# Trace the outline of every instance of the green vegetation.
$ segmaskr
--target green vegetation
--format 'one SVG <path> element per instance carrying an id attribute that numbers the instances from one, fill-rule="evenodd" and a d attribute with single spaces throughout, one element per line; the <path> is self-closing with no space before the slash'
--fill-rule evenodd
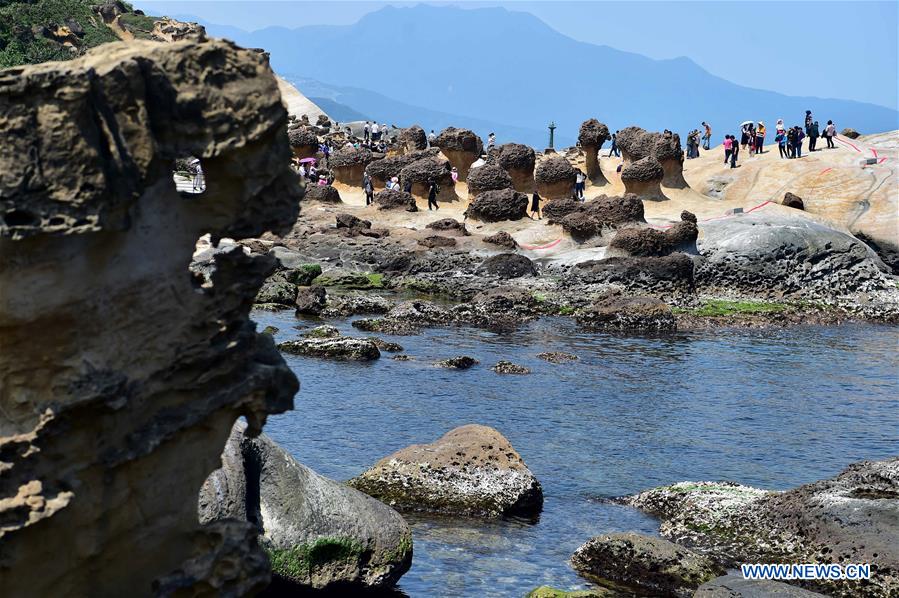
<path id="1" fill-rule="evenodd" d="M 287 549 L 265 548 L 270 560 L 273 572 L 290 579 L 300 581 L 307 580 L 313 572 L 329 563 L 338 562 L 358 561 L 364 552 L 362 546 L 353 540 L 344 538 L 321 538 L 310 544 L 304 544 Z"/>
<path id="2" fill-rule="evenodd" d="M 331 273 L 318 275 L 314 280 L 314 283 L 323 286 L 328 286 L 341 287 L 349 289 L 367 289 L 384 288 L 383 274 L 371 273 L 332 271 Z"/>
<path id="3" fill-rule="evenodd" d="M 558 313 L 559 315 L 566 316 L 573 315 L 575 312 L 575 308 L 568 305 L 564 305 L 559 308 Z"/>
<path id="4" fill-rule="evenodd" d="M 366 275 L 369 282 L 369 286 L 373 288 L 383 288 L 383 274 L 377 273 L 371 273 Z"/>
<path id="5" fill-rule="evenodd" d="M 383 560 L 386 562 L 402 562 L 410 556 L 413 548 L 412 538 L 411 534 L 407 534 L 402 537 L 400 542 L 394 550 L 386 552 Z"/>
<path id="6" fill-rule="evenodd" d="M 676 307 L 671 310 L 676 314 L 685 314 L 703 317 L 716 317 L 738 315 L 760 315 L 778 313 L 787 310 L 787 305 L 779 303 L 747 301 L 713 300 L 707 300 L 699 308 L 680 308 Z"/>
<path id="7" fill-rule="evenodd" d="M 532 296 L 537 303 L 543 303 L 547 300 L 545 295 L 540 293 L 534 292 Z"/>
<path id="8" fill-rule="evenodd" d="M 37 2 L 25 2 L 0 0 L 0 68 L 57 60 L 70 59 L 81 54 L 87 49 L 104 43 L 118 40 L 117 35 L 105 25 L 101 17 L 90 10 L 91 2 L 84 0 L 41 0 Z M 81 28 L 84 34 L 78 37 L 77 48 L 72 49 L 54 40 L 43 37 L 41 27 L 54 32 L 57 26 L 68 26 L 76 24 L 72 29 Z M 67 24 L 70 19 L 75 22 Z"/>
<path id="9" fill-rule="evenodd" d="M 130 13 L 124 14 L 120 17 L 119 22 L 123 28 L 127 30 L 133 34 L 135 38 L 142 39 L 151 39 L 151 35 L 154 25 L 158 18 L 154 17 Z"/>

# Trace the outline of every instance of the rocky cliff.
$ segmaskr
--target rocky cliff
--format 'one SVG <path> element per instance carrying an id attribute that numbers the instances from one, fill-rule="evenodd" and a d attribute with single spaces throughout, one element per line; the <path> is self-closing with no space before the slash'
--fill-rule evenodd
<path id="1" fill-rule="evenodd" d="M 216 253 L 212 273 L 205 279 L 191 275 L 189 265 L 199 236 L 240 238 L 287 230 L 296 218 L 301 191 L 288 165 L 287 115 L 265 56 L 221 41 L 160 43 L 111 43 L 76 60 L 0 70 L 0 479 L 0 585 L 5 596 L 74 595 L 238 595 L 261 588 L 269 581 L 269 568 L 250 523 L 226 520 L 200 527 L 195 510 L 198 490 L 210 472 L 220 466 L 220 454 L 234 420 L 244 415 L 251 435 L 258 434 L 268 414 L 290 409 L 299 384 L 277 352 L 270 337 L 257 334 L 247 312 L 262 281 L 274 268 L 273 258 L 247 255 L 238 247 Z M 172 180 L 172 162 L 189 155 L 201 157 L 208 186 L 203 194 L 179 195 Z"/>

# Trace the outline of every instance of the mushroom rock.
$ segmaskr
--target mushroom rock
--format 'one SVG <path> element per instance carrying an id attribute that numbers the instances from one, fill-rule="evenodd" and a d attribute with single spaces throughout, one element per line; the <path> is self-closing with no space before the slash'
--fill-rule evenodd
<path id="1" fill-rule="evenodd" d="M 542 214 L 547 220 L 548 224 L 558 224 L 566 216 L 579 210 L 583 205 L 581 202 L 570 197 L 566 197 L 546 202 L 542 208 Z"/>
<path id="2" fill-rule="evenodd" d="M 376 186 L 384 186 L 387 181 L 394 177 L 399 177 L 403 168 L 421 159 L 437 157 L 440 151 L 435 148 L 417 151 L 401 155 L 388 156 L 380 159 L 375 159 L 366 166 L 365 170 L 372 178 Z"/>
<path id="3" fill-rule="evenodd" d="M 660 184 L 664 176 L 664 169 L 658 160 L 650 155 L 636 161 L 624 167 L 621 173 L 621 179 L 624 184 L 626 193 L 632 193 L 645 200 L 663 201 L 668 199 L 662 193 Z"/>
<path id="4" fill-rule="evenodd" d="M 420 150 L 424 150 L 428 148 L 428 141 L 424 130 L 419 125 L 415 125 L 401 130 L 398 136 L 398 151 L 402 154 Z"/>
<path id="5" fill-rule="evenodd" d="M 404 210 L 410 212 L 417 212 L 417 207 L 414 197 L 409 193 L 393 189 L 386 189 L 374 195 L 373 202 L 377 205 L 379 210 Z"/>
<path id="6" fill-rule="evenodd" d="M 483 143 L 479 136 L 467 129 L 448 127 L 442 131 L 437 137 L 434 144 L 438 147 L 443 154 L 458 171 L 458 177 L 460 181 L 466 181 L 470 167 L 483 153 Z"/>
<path id="7" fill-rule="evenodd" d="M 528 198 L 526 194 L 515 191 L 509 187 L 505 189 L 483 191 L 471 202 L 466 212 L 469 217 L 486 222 L 495 222 L 509 220 L 519 220 L 527 215 Z"/>
<path id="8" fill-rule="evenodd" d="M 295 156 L 300 159 L 314 157 L 319 147 L 318 137 L 312 129 L 307 127 L 298 127 L 288 131 L 288 137 L 291 148 Z"/>
<path id="9" fill-rule="evenodd" d="M 324 203 L 341 203 L 342 201 L 338 190 L 330 185 L 326 185 L 308 184 L 305 189 L 304 201 L 318 201 Z"/>
<path id="10" fill-rule="evenodd" d="M 249 436 L 258 436 L 268 415 L 290 410 L 299 384 L 267 335 L 258 334 L 248 315 L 255 295 L 276 265 L 274 256 L 245 253 L 242 246 L 221 246 L 209 255 L 210 269 L 190 260 L 202 235 L 240 239 L 287 233 L 297 216 L 301 190 L 289 165 L 287 115 L 266 57 L 223 40 L 164 43 L 136 40 L 108 44 L 75 60 L 24 66 L 0 71 L 0 267 L 2 350 L 0 354 L 0 451 L 2 455 L 2 553 L 0 587 L 4 596 L 99 595 L 255 595 L 269 584 L 270 569 L 252 523 L 233 519 L 200 524 L 197 515 L 198 489 L 216 467 L 233 423 L 244 415 Z M 184 201 L 172 183 L 171 163 L 187 154 L 199 157 L 210 184 L 200 199 Z M 20 157 L 40 155 L 40 168 Z"/>
<path id="11" fill-rule="evenodd" d="M 632 126 L 620 130 L 617 134 L 617 143 L 622 155 L 622 162 L 625 167 L 634 162 L 654 154 L 656 140 L 654 134 L 650 133 L 640 127 Z"/>
<path id="12" fill-rule="evenodd" d="M 345 147 L 337 150 L 332 153 L 328 160 L 328 167 L 332 170 L 335 180 L 346 185 L 357 186 L 361 186 L 364 173 L 367 166 L 373 159 L 372 152 L 365 148 L 351 148 Z"/>
<path id="13" fill-rule="evenodd" d="M 512 186 L 512 180 L 509 174 L 500 166 L 492 161 L 482 166 L 470 170 L 468 177 L 469 198 L 473 198 L 477 196 L 482 192 L 505 189 L 510 189 Z"/>
<path id="14" fill-rule="evenodd" d="M 452 175 L 450 163 L 446 160 L 439 157 L 426 157 L 415 161 L 403 167 L 399 173 L 399 179 L 404 187 L 407 182 L 412 181 L 412 194 L 426 200 L 428 196 L 430 180 L 438 183 L 437 199 L 441 202 L 449 202 L 458 200 Z"/>
<path id="15" fill-rule="evenodd" d="M 583 122 L 580 128 L 578 140 L 586 155 L 586 174 L 592 181 L 603 184 L 608 183 L 601 170 L 598 158 L 598 153 L 604 142 L 610 139 L 611 137 L 607 126 L 595 119 L 590 119 Z"/>
<path id="16" fill-rule="evenodd" d="M 653 154 L 662 166 L 664 174 L 663 175 L 662 184 L 668 187 L 682 189 L 689 186 L 683 176 L 684 153 L 680 141 L 679 134 L 666 131 L 656 136 Z"/>
<path id="17" fill-rule="evenodd" d="M 534 177 L 534 170 L 536 162 L 535 151 L 529 146 L 516 143 L 508 143 L 496 147 L 493 155 L 496 162 L 508 173 L 512 180 L 512 185 L 516 191 L 527 193 L 533 192 L 535 188 Z"/>
<path id="18" fill-rule="evenodd" d="M 542 198 L 549 200 L 571 197 L 576 177 L 576 169 L 562 156 L 554 155 L 540 161 L 537 165 L 535 172 L 535 178 L 537 191 Z"/>

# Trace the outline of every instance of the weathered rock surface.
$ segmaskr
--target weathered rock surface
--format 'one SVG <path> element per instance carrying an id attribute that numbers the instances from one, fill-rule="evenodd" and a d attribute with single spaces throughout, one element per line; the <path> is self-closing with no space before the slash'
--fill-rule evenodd
<path id="1" fill-rule="evenodd" d="M 525 256 L 513 253 L 504 253 L 487 258 L 479 267 L 479 271 L 504 279 L 518 278 L 525 276 L 536 276 L 538 272 L 533 262 Z"/>
<path id="2" fill-rule="evenodd" d="M 665 292 L 676 291 L 691 292 L 695 287 L 694 262 L 690 257 L 681 253 L 676 253 L 658 258 L 652 257 L 613 257 L 601 260 L 581 262 L 577 266 L 579 276 L 593 283 L 599 282 L 620 285 L 630 291 L 642 291 Z"/>
<path id="3" fill-rule="evenodd" d="M 371 151 L 365 148 L 344 147 L 333 151 L 328 159 L 328 167 L 332 172 L 336 181 L 348 185 L 361 187 L 364 174 L 367 165 L 373 161 L 373 156 Z"/>
<path id="4" fill-rule="evenodd" d="M 518 247 L 517 243 L 509 233 L 505 231 L 501 231 L 483 238 L 483 242 L 499 246 L 511 250 L 513 250 Z"/>
<path id="5" fill-rule="evenodd" d="M 500 360 L 490 369 L 499 374 L 506 374 L 523 375 L 530 374 L 530 369 L 526 367 L 518 365 L 506 360 Z"/>
<path id="6" fill-rule="evenodd" d="M 588 328 L 597 330 L 667 332 L 676 330 L 676 320 L 669 306 L 662 301 L 652 297 L 638 296 L 605 301 L 579 312 L 577 316 L 578 322 Z"/>
<path id="7" fill-rule="evenodd" d="M 861 135 L 856 130 L 849 128 L 844 128 L 840 133 L 840 135 L 851 139 L 856 139 Z"/>
<path id="8" fill-rule="evenodd" d="M 427 149 L 428 145 L 426 133 L 419 125 L 412 125 L 412 126 L 401 130 L 397 138 L 399 151 L 403 153 L 408 153 L 414 151 Z"/>
<path id="9" fill-rule="evenodd" d="M 617 533 L 595 537 L 577 549 L 571 559 L 572 567 L 585 577 L 620 583 L 657 596 L 690 598 L 699 585 L 725 572 L 707 557 L 663 539 L 632 533 Z"/>
<path id="10" fill-rule="evenodd" d="M 619 229 L 608 245 L 610 250 L 616 250 L 624 255 L 642 257 L 654 256 L 658 257 L 668 255 L 676 251 L 693 253 L 697 253 L 696 242 L 698 235 L 698 230 L 695 220 L 695 216 L 685 211 L 682 215 L 682 221 L 664 230 L 659 230 L 648 228 L 629 228 Z"/>
<path id="11" fill-rule="evenodd" d="M 527 594 L 524 598 L 619 598 L 621 595 L 613 590 L 605 589 L 597 589 L 568 591 L 562 590 L 548 586 L 540 586 Z"/>
<path id="12" fill-rule="evenodd" d="M 704 223 L 703 238 L 696 243 L 703 260 L 696 270 L 697 283 L 709 287 L 788 293 L 801 292 L 831 296 L 888 287 L 891 283 L 885 273 L 886 267 L 868 246 L 854 237 L 804 217 L 800 212 L 786 214 L 769 212 L 763 215 L 752 213 L 724 220 Z"/>
<path id="13" fill-rule="evenodd" d="M 628 127 L 618 132 L 617 142 L 622 154 L 622 162 L 625 168 L 647 158 L 654 158 L 662 169 L 662 174 L 658 178 L 666 186 L 678 188 L 685 188 L 687 184 L 683 177 L 683 164 L 684 158 L 679 135 L 668 131 L 661 133 L 650 132 L 638 127 Z M 654 164 L 651 168 L 654 175 L 650 177 L 648 166 L 641 166 L 639 178 L 634 171 L 630 172 L 635 177 L 631 182 L 634 189 L 647 187 L 647 184 L 655 180 L 656 170 Z M 652 193 L 655 194 L 655 187 L 650 185 Z M 651 199 L 661 199 L 661 197 L 647 197 Z M 624 169 L 621 176 L 624 177 Z"/>
<path id="14" fill-rule="evenodd" d="M 309 201 L 318 201 L 324 203 L 332 203 L 336 204 L 342 202 L 338 189 L 330 185 L 319 185 L 310 183 L 306 185 L 304 200 Z"/>
<path id="15" fill-rule="evenodd" d="M 314 337 L 282 342 L 278 345 L 278 349 L 286 353 L 321 358 L 352 361 L 369 361 L 380 358 L 380 351 L 374 342 L 369 339 L 364 339 L 344 337 L 326 338 L 314 338 Z"/>
<path id="16" fill-rule="evenodd" d="M 437 182 L 438 186 L 437 201 L 442 202 L 449 202 L 458 200 L 452 178 L 451 165 L 447 160 L 439 157 L 427 157 L 415 161 L 405 166 L 400 170 L 399 177 L 401 184 L 405 187 L 406 183 L 412 182 L 412 194 L 423 199 L 427 199 L 431 181 Z"/>
<path id="17" fill-rule="evenodd" d="M 483 152 L 483 143 L 479 136 L 467 129 L 448 127 L 437 136 L 435 143 L 442 153 L 457 170 L 459 181 L 466 181 L 471 164 L 477 160 Z"/>
<path id="18" fill-rule="evenodd" d="M 452 218 L 444 218 L 432 222 L 426 225 L 427 229 L 435 230 L 445 232 L 452 232 L 460 234 L 462 236 L 466 236 L 470 235 L 466 228 L 465 224 L 458 221 Z"/>
<path id="19" fill-rule="evenodd" d="M 373 201 L 377 205 L 379 210 L 404 210 L 410 212 L 417 212 L 417 207 L 414 197 L 409 193 L 392 189 L 386 189 L 374 195 Z"/>
<path id="20" fill-rule="evenodd" d="M 804 210 L 804 203 L 802 198 L 790 192 L 786 192 L 782 201 L 782 205 L 800 210 Z"/>
<path id="21" fill-rule="evenodd" d="M 824 595 L 781 582 L 766 580 L 752 580 L 744 579 L 742 574 L 729 574 L 711 580 L 701 585 L 693 594 L 694 598 L 823 598 Z"/>
<path id="22" fill-rule="evenodd" d="M 288 131 L 288 136 L 291 148 L 295 156 L 301 159 L 315 156 L 319 146 L 318 138 L 314 130 L 308 127 L 298 127 Z"/>
<path id="23" fill-rule="evenodd" d="M 586 156 L 586 173 L 589 178 L 596 183 L 603 184 L 607 182 L 600 168 L 598 157 L 598 153 L 604 142 L 609 140 L 611 137 L 607 126 L 595 119 L 590 119 L 583 122 L 580 128 L 578 140 Z"/>
<path id="24" fill-rule="evenodd" d="M 384 458 L 359 476 L 350 481 L 350 485 L 402 511 L 428 511 L 449 514 L 482 517 L 500 517 L 506 515 L 532 516 L 542 509 L 543 495 L 541 486 L 506 438 L 493 428 L 479 425 L 467 425 L 452 430 L 433 443 L 408 447 Z"/>
<path id="25" fill-rule="evenodd" d="M 562 156 L 555 155 L 541 160 L 537 165 L 535 172 L 536 190 L 543 199 L 549 200 L 572 197 L 573 189 L 576 178 L 576 169 Z"/>
<path id="26" fill-rule="evenodd" d="M 320 315 L 326 306 L 326 298 L 327 294 L 325 288 L 320 286 L 316 286 L 298 287 L 295 299 L 296 314 L 301 315 Z"/>
<path id="27" fill-rule="evenodd" d="M 561 352 L 544 352 L 537 354 L 537 357 L 550 363 L 560 364 L 579 360 L 577 355 Z"/>
<path id="28" fill-rule="evenodd" d="M 495 147 L 494 158 L 501 167 L 506 170 L 512 180 L 513 188 L 519 192 L 532 193 L 535 189 L 534 172 L 536 157 L 534 150 L 525 144 L 509 143 Z"/>
<path id="29" fill-rule="evenodd" d="M 642 201 L 636 195 L 628 194 L 624 196 L 610 196 L 602 195 L 583 203 L 573 201 L 569 203 L 554 205 L 552 211 L 554 222 L 559 222 L 565 230 L 571 234 L 576 240 L 586 240 L 596 236 L 600 236 L 605 230 L 626 224 L 639 223 L 645 223 Z M 563 200 L 557 200 L 549 204 L 556 204 Z"/>
<path id="30" fill-rule="evenodd" d="M 199 500 L 200 522 L 233 519 L 248 521 L 262 529 L 260 540 L 269 557 L 276 576 L 307 589 L 347 589 L 351 587 L 378 589 L 392 586 L 410 566 L 412 557 L 412 540 L 410 528 L 397 512 L 366 495 L 320 475 L 298 462 L 265 435 L 252 439 L 245 436 L 243 422 L 237 422 L 222 454 L 222 467 L 211 474 L 201 488 Z"/>
<path id="31" fill-rule="evenodd" d="M 512 188 L 512 180 L 509 174 L 498 164 L 491 162 L 477 168 L 470 170 L 468 177 L 469 198 L 475 198 L 480 194 L 487 191 L 492 191 Z"/>
<path id="32" fill-rule="evenodd" d="M 326 309 L 322 312 L 322 316 L 327 318 L 340 317 L 347 317 L 359 314 L 380 314 L 387 313 L 392 306 L 389 300 L 382 296 L 378 295 L 358 293 L 354 293 L 346 295 L 332 297 Z"/>
<path id="33" fill-rule="evenodd" d="M 621 179 L 624 184 L 626 193 L 636 195 L 642 199 L 647 200 L 659 201 L 668 199 L 662 193 L 660 185 L 664 176 L 664 170 L 660 162 L 654 157 L 648 156 L 625 166 L 621 172 Z"/>
<path id="34" fill-rule="evenodd" d="M 455 247 L 457 244 L 456 238 L 439 235 L 430 235 L 417 240 L 417 244 L 427 248 L 450 247 Z"/>
<path id="35" fill-rule="evenodd" d="M 663 173 L 662 185 L 675 188 L 686 188 L 688 185 L 683 175 L 684 152 L 680 142 L 679 134 L 666 131 L 657 135 L 653 152 L 655 157 L 663 167 Z"/>
<path id="36" fill-rule="evenodd" d="M 407 166 L 422 159 L 438 157 L 439 152 L 436 148 L 425 150 L 415 151 L 400 155 L 384 157 L 380 159 L 374 160 L 368 164 L 365 170 L 373 179 L 377 186 L 382 186 L 393 177 L 399 177 L 402 170 Z"/>
<path id="37" fill-rule="evenodd" d="M 871 563 L 872 575 L 869 581 L 803 582 L 803 586 L 834 596 L 886 597 L 894 595 L 899 588 L 899 508 L 899 457 L 882 461 L 864 461 L 851 465 L 836 477 L 812 483 L 784 492 L 771 492 L 730 483 L 686 482 L 650 490 L 626 499 L 627 503 L 662 518 L 661 533 L 667 538 L 713 557 L 728 566 L 744 563 Z"/>
<path id="38" fill-rule="evenodd" d="M 240 245 L 216 252 L 210 275 L 201 282 L 186 269 L 200 236 L 211 232 L 212 239 L 258 237 L 266 231 L 286 232 L 296 218 L 300 191 L 289 165 L 287 116 L 265 57 L 223 41 L 160 43 L 109 43 L 82 58 L 0 71 L 0 290 L 0 409 L 2 543 L 0 547 L 0 585 L 7 596 L 253 594 L 268 584 L 270 573 L 250 523 L 226 520 L 200 526 L 196 512 L 197 489 L 216 466 L 232 424 L 241 414 L 248 419 L 250 435 L 258 434 L 268 414 L 289 410 L 299 383 L 275 350 L 271 336 L 257 334 L 248 314 L 255 294 L 276 263 L 270 256 L 245 254 Z M 172 184 L 171 163 L 189 154 L 201 158 L 209 185 L 204 195 L 185 201 Z"/>
<path id="39" fill-rule="evenodd" d="M 468 369 L 480 363 L 477 359 L 465 355 L 439 360 L 434 364 L 438 367 L 450 369 Z"/>
<path id="40" fill-rule="evenodd" d="M 470 204 L 466 212 L 469 217 L 486 222 L 494 222 L 510 220 L 519 220 L 527 216 L 528 197 L 523 193 L 517 192 L 510 188 L 505 188 L 501 190 L 482 191 Z M 474 173 L 485 167 L 474 170 L 469 180 L 474 179 Z"/>

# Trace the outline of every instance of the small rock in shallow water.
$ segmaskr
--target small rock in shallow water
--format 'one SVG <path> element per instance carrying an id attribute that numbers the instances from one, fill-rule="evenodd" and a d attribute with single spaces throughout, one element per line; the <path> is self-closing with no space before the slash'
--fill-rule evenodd
<path id="1" fill-rule="evenodd" d="M 467 425 L 452 430 L 432 444 L 412 445 L 384 458 L 362 474 L 350 481 L 350 485 L 400 510 L 434 512 L 446 514 L 482 517 L 500 517 L 506 515 L 534 516 L 542 509 L 543 497 L 541 485 L 506 438 L 495 429 L 479 425 Z"/>
<path id="2" fill-rule="evenodd" d="M 382 339 L 375 337 L 368 338 L 379 348 L 377 349 L 388 352 L 400 352 L 404 350 L 400 344 L 393 342 L 386 341 Z"/>
<path id="3" fill-rule="evenodd" d="M 561 590 L 548 586 L 541 586 L 528 593 L 524 598 L 619 598 L 621 594 L 613 590 L 603 588 L 599 589 L 568 591 Z"/>
<path id="4" fill-rule="evenodd" d="M 621 583 L 655 595 L 690 598 L 697 587 L 725 571 L 708 558 L 664 539 L 632 533 L 617 533 L 594 537 L 578 549 L 571 558 L 571 566 L 581 574 L 589 578 Z"/>
<path id="5" fill-rule="evenodd" d="M 436 366 L 446 368 L 463 369 L 467 369 L 479 363 L 479 361 L 469 356 L 460 356 L 434 362 Z"/>
<path id="6" fill-rule="evenodd" d="M 557 364 L 579 360 L 578 356 L 572 354 L 561 352 L 545 352 L 537 354 L 538 358 L 551 363 Z"/>
<path id="7" fill-rule="evenodd" d="M 530 369 L 505 360 L 500 360 L 491 370 L 499 374 L 530 374 Z"/>
<path id="8" fill-rule="evenodd" d="M 414 360 L 413 356 L 402 354 L 400 355 L 394 355 L 391 359 L 398 361 L 409 361 Z"/>
<path id="9" fill-rule="evenodd" d="M 340 336 L 340 332 L 336 327 L 329 325 L 323 325 L 315 327 L 304 332 L 303 336 L 310 338 L 331 338 Z"/>
<path id="10" fill-rule="evenodd" d="M 368 339 L 361 339 L 345 337 L 337 337 L 335 338 L 309 338 L 284 342 L 278 345 L 278 349 L 284 352 L 298 355 L 343 360 L 367 361 L 380 358 L 380 352 L 375 343 Z"/>
<path id="11" fill-rule="evenodd" d="M 266 326 L 261 332 L 261 334 L 265 334 L 271 336 L 273 336 L 278 333 L 279 329 L 279 328 L 272 326 Z"/>

